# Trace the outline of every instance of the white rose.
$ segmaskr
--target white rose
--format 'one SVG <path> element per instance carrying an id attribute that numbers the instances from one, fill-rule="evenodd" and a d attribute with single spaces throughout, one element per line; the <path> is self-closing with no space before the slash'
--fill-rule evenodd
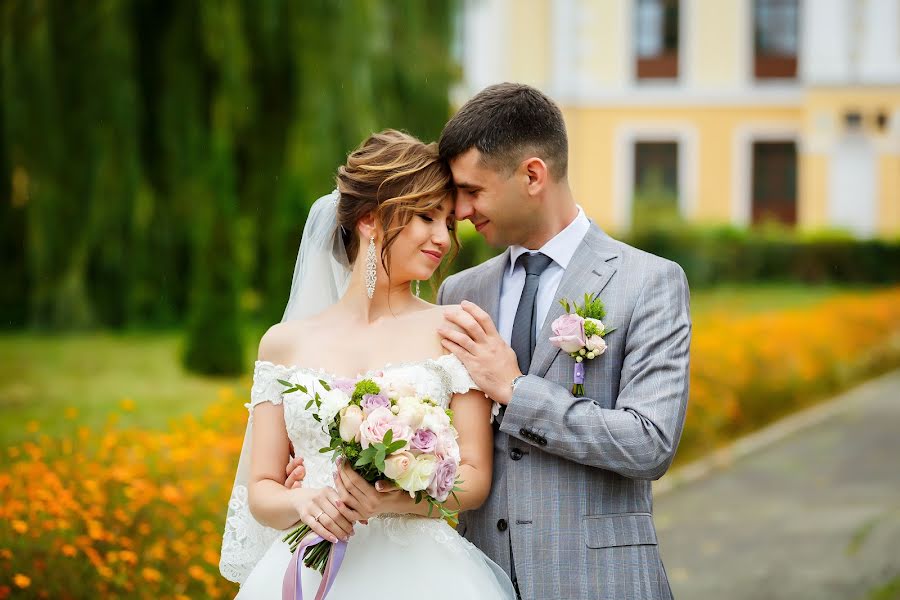
<path id="1" fill-rule="evenodd" d="M 600 320 L 591 318 L 586 318 L 584 323 L 592 323 L 597 327 L 598 331 L 603 332 L 605 328 L 604 324 Z"/>
<path id="2" fill-rule="evenodd" d="M 396 405 L 398 409 L 397 418 L 414 430 L 421 428 L 426 412 L 427 406 L 423 404 L 415 397 L 408 396 L 399 398 Z"/>
<path id="3" fill-rule="evenodd" d="M 407 471 L 394 480 L 401 489 L 408 491 L 412 497 L 415 492 L 425 490 L 430 482 L 438 463 L 437 458 L 432 455 L 421 455 L 415 458 L 415 463 L 412 463 Z"/>
<path id="4" fill-rule="evenodd" d="M 437 432 L 447 429 L 452 424 L 446 413 L 442 408 L 433 406 L 423 406 L 424 410 L 424 414 L 421 423 L 420 428 L 427 429 Z"/>
<path id="5" fill-rule="evenodd" d="M 351 398 L 345 393 L 338 388 L 333 388 L 329 391 L 319 390 L 321 405 L 318 411 L 318 415 L 324 424 L 330 424 L 341 410 L 349 404 Z"/>
<path id="6" fill-rule="evenodd" d="M 362 411 L 358 406 L 350 405 L 340 411 L 340 418 L 339 433 L 343 441 L 350 442 L 359 439 L 360 431 L 360 427 L 365 417 Z"/>

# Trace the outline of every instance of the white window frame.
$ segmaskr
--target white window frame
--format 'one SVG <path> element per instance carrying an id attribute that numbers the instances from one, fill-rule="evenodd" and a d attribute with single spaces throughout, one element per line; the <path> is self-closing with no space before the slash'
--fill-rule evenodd
<path id="1" fill-rule="evenodd" d="M 759 142 L 794 142 L 797 150 L 797 177 L 798 226 L 802 225 L 800 208 L 800 165 L 802 145 L 801 126 L 796 123 L 786 122 L 767 122 L 741 126 L 736 129 L 733 140 L 732 175 L 732 223 L 737 226 L 748 227 L 752 225 L 752 176 L 753 144 Z"/>
<path id="2" fill-rule="evenodd" d="M 696 127 L 690 123 L 680 122 L 668 123 L 628 123 L 617 127 L 615 138 L 615 160 L 613 190 L 613 221 L 617 230 L 625 232 L 630 230 L 632 225 L 635 170 L 634 159 L 635 147 L 638 142 L 673 142 L 677 143 L 678 169 L 678 212 L 686 220 L 691 220 L 695 216 L 699 166 L 698 161 L 699 137 Z"/>

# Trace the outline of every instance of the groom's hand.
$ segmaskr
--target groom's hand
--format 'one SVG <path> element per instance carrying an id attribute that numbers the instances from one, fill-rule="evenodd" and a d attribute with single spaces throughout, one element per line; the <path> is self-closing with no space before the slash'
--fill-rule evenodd
<path id="1" fill-rule="evenodd" d="M 295 457 L 290 460 L 286 466 L 286 479 L 284 485 L 290 489 L 301 487 L 306 474 L 306 470 L 303 458 L 301 457 Z"/>
<path id="2" fill-rule="evenodd" d="M 489 314 L 471 302 L 463 301 L 460 308 L 449 308 L 444 312 L 448 325 L 438 329 L 444 347 L 458 357 L 468 370 L 473 380 L 486 395 L 503 405 L 508 404 L 512 396 L 511 383 L 515 377 L 521 375 L 515 353 L 499 334 Z"/>

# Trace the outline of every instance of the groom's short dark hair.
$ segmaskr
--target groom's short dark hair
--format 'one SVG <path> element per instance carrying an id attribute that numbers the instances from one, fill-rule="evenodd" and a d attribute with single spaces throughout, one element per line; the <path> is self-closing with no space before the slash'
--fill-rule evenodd
<path id="1" fill-rule="evenodd" d="M 567 174 L 568 146 L 566 129 L 561 111 L 553 101 L 540 91 L 528 85 L 513 83 L 502 83 L 487 87 L 468 101 L 445 126 L 439 142 L 439 151 L 442 159 L 449 161 L 474 148 L 478 149 L 485 163 L 493 168 L 510 172 L 529 154 L 539 157 L 547 163 L 551 176 L 557 181 Z"/>

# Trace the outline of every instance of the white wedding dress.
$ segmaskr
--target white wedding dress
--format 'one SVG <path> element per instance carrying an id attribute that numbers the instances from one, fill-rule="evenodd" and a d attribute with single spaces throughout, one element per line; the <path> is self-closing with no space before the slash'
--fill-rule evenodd
<path id="1" fill-rule="evenodd" d="M 394 600 L 491 600 L 516 597 L 509 578 L 499 567 L 443 520 L 409 515 L 383 515 L 369 520 L 369 525 L 357 524 L 348 544 L 344 560 L 327 598 L 331 600 L 351 600 L 387 598 Z M 291 556 L 287 544 L 280 540 L 286 532 L 263 527 L 250 514 L 245 485 L 235 485 L 224 535 L 220 569 L 224 576 L 242 584 L 237 598 L 254 600 L 281 599 L 284 574 Z M 330 454 L 318 453 L 321 447 L 328 445 L 327 436 L 305 408 L 305 401 L 298 393 L 282 398 L 280 379 L 315 388 L 319 380 L 334 381 L 335 377 L 321 371 L 256 361 L 249 410 L 263 402 L 283 405 L 287 433 L 297 454 L 304 458 L 307 474 L 303 486 L 322 487 L 333 485 L 334 466 Z M 393 376 L 399 374 L 421 394 L 441 403 L 446 408 L 453 394 L 476 388 L 461 362 L 452 354 L 440 358 L 384 367 Z M 314 598 L 322 576 L 301 564 L 303 597 L 307 600 Z M 364 376 L 378 376 L 374 371 Z"/>

